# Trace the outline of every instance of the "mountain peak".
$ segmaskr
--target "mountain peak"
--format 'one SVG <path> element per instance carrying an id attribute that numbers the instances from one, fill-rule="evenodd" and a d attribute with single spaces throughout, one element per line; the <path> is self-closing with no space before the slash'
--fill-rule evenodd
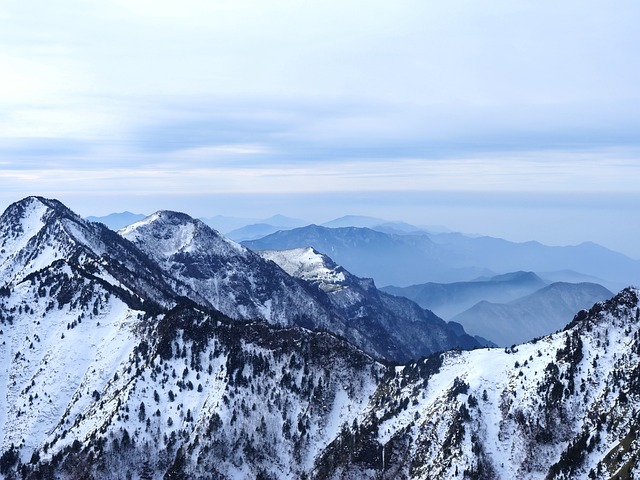
<path id="1" fill-rule="evenodd" d="M 165 210 L 156 212 L 143 220 L 134 223 L 120 230 L 120 235 L 140 246 L 144 237 L 144 242 L 153 241 L 153 247 L 147 250 L 147 254 L 157 259 L 166 259 L 178 253 L 198 251 L 202 253 L 218 254 L 222 253 L 234 255 L 245 251 L 244 247 L 224 237 L 200 220 L 195 219 L 184 213 Z"/>
<path id="2" fill-rule="evenodd" d="M 345 270 L 336 264 L 332 259 L 310 247 L 305 247 L 287 250 L 272 250 L 260 251 L 259 253 L 263 258 L 274 261 L 277 264 L 286 272 L 290 275 L 314 283 L 319 283 L 321 287 L 330 285 L 333 288 L 342 283 L 346 280 Z"/>
<path id="3" fill-rule="evenodd" d="M 3 256 L 10 255 L 9 251 L 15 253 L 21 250 L 35 237 L 45 230 L 47 226 L 54 228 L 59 233 L 50 235 L 58 238 L 54 241 L 62 241 L 63 236 L 59 230 L 60 225 L 53 227 L 57 220 L 65 219 L 71 221 L 67 223 L 83 223 L 82 219 L 58 201 L 32 195 L 10 205 L 0 217 L 0 238 Z M 68 229 L 62 228 L 68 237 L 70 235 Z M 4 262 L 0 257 L 0 264 Z"/>
<path id="4" fill-rule="evenodd" d="M 323 224 L 323 226 L 331 228 L 348 227 L 368 227 L 368 228 L 388 222 L 386 220 L 374 217 L 367 216 L 351 215 L 345 215 L 345 216 L 332 220 Z"/>
<path id="5" fill-rule="evenodd" d="M 146 224 L 154 222 L 158 222 L 175 225 L 180 224 L 194 223 L 196 220 L 189 216 L 188 214 L 180 212 L 168 210 L 160 210 L 139 221 L 132 224 L 132 226 L 137 225 Z"/>
<path id="6" fill-rule="evenodd" d="M 489 281 L 498 282 L 533 282 L 543 284 L 544 282 L 536 273 L 529 271 L 524 271 L 520 271 L 512 272 L 491 277 Z"/>
<path id="7" fill-rule="evenodd" d="M 39 196 L 30 196 L 10 205 L 2 215 L 3 223 L 11 222 L 14 223 L 22 223 L 32 221 L 38 221 L 45 222 L 47 218 L 54 216 L 65 217 L 75 219 L 81 218 L 57 200 L 44 198 Z"/>
<path id="8" fill-rule="evenodd" d="M 85 220 L 57 200 L 33 196 L 12 204 L 0 217 L 0 284 L 17 285 L 34 275 L 58 275 L 54 273 L 60 265 L 65 265 L 90 283 L 99 278 L 103 281 L 113 281 L 119 292 L 129 290 L 123 297 L 125 302 L 134 303 L 142 299 L 151 299 L 154 303 L 169 304 L 173 301 L 173 292 L 167 290 L 157 268 L 137 249 L 105 226 Z"/>

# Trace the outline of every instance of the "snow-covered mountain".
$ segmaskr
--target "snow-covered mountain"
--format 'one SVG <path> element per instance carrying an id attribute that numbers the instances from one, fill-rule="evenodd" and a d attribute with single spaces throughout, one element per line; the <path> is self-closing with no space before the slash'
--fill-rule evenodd
<path id="1" fill-rule="evenodd" d="M 170 276 L 131 242 L 100 225 L 87 223 L 55 201 L 32 197 L 10 206 L 0 219 L 0 475 L 4 478 L 108 479 L 257 478 L 265 479 L 438 478 L 632 478 L 639 475 L 640 345 L 640 290 L 626 289 L 611 300 L 579 313 L 564 331 L 514 348 L 445 352 L 402 365 L 381 362 L 338 335 L 306 328 L 232 319 L 197 301 L 188 276 Z M 310 261 L 301 263 L 310 289 L 332 292 L 354 288 L 329 261 L 309 251 Z M 184 233 L 155 239 L 164 256 L 179 244 L 186 253 L 199 251 L 185 218 L 164 232 Z M 231 243 L 218 246 L 230 254 L 238 249 Z"/>
<path id="2" fill-rule="evenodd" d="M 50 432 L 65 425 L 70 417 L 85 409 L 91 397 L 83 397 L 85 387 L 90 384 L 99 391 L 111 380 L 120 361 L 138 340 L 134 330 L 142 324 L 145 313 L 173 307 L 178 300 L 172 288 L 164 282 L 163 274 L 144 254 L 103 225 L 86 222 L 58 202 L 36 197 L 30 197 L 10 206 L 0 218 L 0 392 L 0 426 L 2 451 L 6 452 L 12 445 L 24 452 L 40 448 Z"/>
<path id="3" fill-rule="evenodd" d="M 372 279 L 364 279 L 356 277 L 326 256 L 309 247 L 307 248 L 278 251 L 262 251 L 258 252 L 263 258 L 274 261 L 289 274 L 310 283 L 326 294 L 337 312 L 347 320 L 347 330 L 339 333 L 355 344 L 374 352 L 384 352 L 384 357 L 403 361 L 422 356 L 418 352 L 433 352 L 447 350 L 454 348 L 473 348 L 484 344 L 482 339 L 475 339 L 463 332 L 459 334 L 445 322 L 431 312 L 404 298 L 392 296 L 378 290 Z"/>
<path id="4" fill-rule="evenodd" d="M 331 330 L 342 329 L 343 320 L 333 313 L 319 296 L 271 262 L 264 261 L 259 255 L 224 237 L 201 221 L 179 212 L 160 211 L 118 232 L 143 251 L 161 267 L 167 277 L 190 287 L 179 292 L 200 304 L 215 308 L 231 318 L 243 320 L 261 320 L 280 325 L 298 325 Z"/>
<path id="5" fill-rule="evenodd" d="M 342 295 L 317 287 L 312 278 L 306 278 L 278 265 L 277 257 L 262 256 L 226 238 L 200 221 L 181 213 L 161 211 L 120 231 L 121 235 L 149 255 L 163 270 L 167 277 L 189 287 L 179 292 L 197 303 L 215 309 L 234 319 L 247 320 L 263 320 L 269 323 L 285 326 L 297 325 L 308 328 L 325 330 L 343 336 L 359 347 L 381 358 L 404 361 L 438 351 L 454 348 L 471 348 L 479 345 L 474 339 L 464 334 L 458 334 L 432 313 L 425 311 L 412 302 L 402 300 L 379 293 L 371 280 L 358 279 L 336 265 L 327 256 L 319 260 L 333 269 L 339 269 L 351 288 Z"/>
<path id="6" fill-rule="evenodd" d="M 35 275 L 44 276 L 52 268 L 67 269 L 73 273 L 122 291 L 122 295 L 129 295 L 130 303 L 153 302 L 167 307 L 174 303 L 175 291 L 165 281 L 163 272 L 145 255 L 129 242 L 125 242 L 117 234 L 101 224 L 85 221 L 58 201 L 35 197 L 29 197 L 8 207 L 0 218 L 0 284 L 7 288 L 12 288 L 23 284 Z"/>
<path id="7" fill-rule="evenodd" d="M 640 316 L 639 290 L 627 289 L 613 299 L 580 313 L 565 331 L 510 349 L 493 349 L 445 353 L 396 369 L 381 383 L 367 406 L 322 454 L 314 471 L 318 478 L 410 478 L 415 479 L 482 478 L 512 479 L 635 478 L 640 472 L 639 418 L 640 396 Z"/>

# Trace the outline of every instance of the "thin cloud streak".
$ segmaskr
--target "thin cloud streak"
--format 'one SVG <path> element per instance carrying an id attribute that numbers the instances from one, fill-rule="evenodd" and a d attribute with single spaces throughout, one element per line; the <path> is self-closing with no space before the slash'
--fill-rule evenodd
<path id="1" fill-rule="evenodd" d="M 347 160 L 327 161 L 293 167 L 289 164 L 270 161 L 247 164 L 240 162 L 234 168 L 224 164 L 215 167 L 215 161 L 202 159 L 199 167 L 181 165 L 179 160 L 166 156 L 161 162 L 151 163 L 144 167 L 131 166 L 126 168 L 93 168 L 87 163 L 83 169 L 57 168 L 5 168 L 0 171 L 0 183 L 5 184 L 3 190 L 7 192 L 29 189 L 43 191 L 87 192 L 96 190 L 123 193 L 130 191 L 147 194 L 234 193 L 283 193 L 401 191 L 528 192 L 582 192 L 635 192 L 640 174 L 640 165 L 636 160 L 586 154 L 569 156 L 564 152 L 547 152 L 543 160 L 536 159 L 535 155 L 509 156 L 500 159 L 484 158 L 433 160 L 412 159 L 376 160 L 351 162 Z M 222 152 L 242 155 L 259 155 L 263 151 L 246 147 L 220 148 Z M 215 156 L 219 150 L 196 152 L 205 157 Z"/>

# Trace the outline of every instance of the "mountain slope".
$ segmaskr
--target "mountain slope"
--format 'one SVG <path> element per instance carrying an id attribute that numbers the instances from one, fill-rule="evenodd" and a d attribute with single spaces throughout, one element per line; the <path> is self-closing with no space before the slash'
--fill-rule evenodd
<path id="1" fill-rule="evenodd" d="M 384 367 L 347 343 L 327 334 L 295 329 L 277 329 L 261 324 L 244 325 L 181 306 L 159 316 L 135 316 L 125 325 L 116 325 L 109 330 L 123 333 L 120 337 L 104 339 L 96 348 L 82 348 L 80 356 L 73 353 L 86 330 L 77 329 L 78 337 L 67 336 L 59 345 L 60 356 L 48 355 L 38 364 L 38 350 L 27 350 L 16 361 L 12 351 L 2 359 L 12 364 L 11 372 L 22 369 L 24 378 L 10 375 L 7 405 L 0 404 L 3 413 L 1 474 L 9 474 L 13 469 L 32 472 L 26 478 L 127 478 L 128 473 L 143 478 L 254 477 L 267 474 L 272 478 L 297 478 L 311 468 L 316 455 L 334 438 L 343 420 L 351 418 L 350 409 L 361 409 L 372 394 Z M 15 325 L 27 318 L 15 318 Z"/>
<path id="2" fill-rule="evenodd" d="M 381 363 L 344 339 L 327 332 L 235 320 L 171 291 L 177 280 L 163 280 L 162 271 L 134 245 L 100 226 L 87 223 L 55 201 L 32 197 L 11 206 L 0 218 L 0 474 L 4 478 L 46 479 L 207 478 L 316 479 L 549 478 L 636 478 L 640 473 L 640 290 L 629 289 L 576 315 L 564 331 L 512 348 L 445 352 L 403 365 Z M 301 275 L 328 291 L 356 289 L 325 258 L 314 254 Z M 177 240 L 193 239 L 188 229 L 176 229 L 185 235 L 160 237 L 156 246 L 175 247 Z"/>
<path id="3" fill-rule="evenodd" d="M 459 333 L 449 327 L 446 323 L 431 312 L 420 308 L 414 303 L 406 299 L 386 294 L 378 290 L 371 279 L 363 279 L 356 277 L 327 257 L 310 248 L 280 251 L 264 251 L 258 252 L 263 258 L 274 261 L 288 273 L 313 285 L 326 294 L 335 308 L 347 321 L 347 330 L 339 333 L 358 345 L 367 347 L 368 351 L 385 352 L 384 357 L 404 361 L 422 356 L 428 353 L 456 348 L 471 348 L 481 346 L 463 331 Z"/>
<path id="4" fill-rule="evenodd" d="M 72 403 L 83 409 L 88 399 L 82 397 L 83 387 L 89 378 L 97 387 L 106 384 L 114 371 L 113 360 L 123 357 L 134 342 L 133 328 L 143 315 L 143 310 L 154 311 L 174 305 L 178 299 L 166 283 L 159 269 L 134 247 L 101 224 L 93 224 L 82 219 L 58 202 L 38 197 L 30 197 L 9 206 L 0 219 L 0 380 L 3 394 L 0 398 L 0 430 L 3 434 L 1 446 L 5 452 L 12 444 L 26 450 L 42 447 L 42 440 L 51 430 L 64 423 L 73 410 Z"/>
<path id="5" fill-rule="evenodd" d="M 638 438 L 640 397 L 640 334 L 638 318 L 640 307 L 637 290 L 625 290 L 613 299 L 578 315 L 566 331 L 511 349 L 447 353 L 396 369 L 392 377 L 380 385 L 371 402 L 326 450 L 316 464 L 313 478 L 526 478 L 530 479 L 605 478 L 633 478 L 640 473 Z"/>
<path id="6" fill-rule="evenodd" d="M 57 389 L 43 385 L 46 377 L 65 382 L 41 371 L 59 372 L 58 356 L 45 365 L 33 362 L 38 353 L 26 348 L 24 356 L 4 355 L 3 362 L 24 367 L 27 382 L 8 385 L 9 399 L 20 398 L 28 408 L 12 410 L 11 421 L 3 430 L 0 473 L 9 476 L 19 471 L 27 478 L 126 478 L 128 473 L 140 478 L 454 478 L 584 478 L 592 472 L 596 479 L 639 469 L 636 431 L 640 426 L 636 412 L 640 405 L 640 343 L 638 290 L 626 290 L 613 299 L 577 316 L 566 331 L 510 350 L 490 349 L 439 354 L 401 367 L 383 366 L 337 337 L 294 328 L 279 329 L 263 324 L 242 324 L 183 305 L 156 316 L 134 317 L 128 344 L 117 350 L 105 349 L 90 354 L 77 387 Z M 52 392 L 69 400 L 60 418 L 47 406 Z M 21 336 L 23 332 L 4 331 L 5 339 Z M 28 313 L 15 317 L 14 324 L 31 318 Z M 23 425 L 39 425 L 37 429 L 24 430 Z"/>
<path id="7" fill-rule="evenodd" d="M 572 284 L 557 282 L 524 297 L 504 304 L 482 301 L 465 311 L 453 317 L 452 321 L 462 324 L 468 331 L 491 338 L 497 345 L 506 346 L 518 343 L 559 330 L 570 321 L 575 312 L 613 296 L 611 292 L 599 285 L 590 283 Z"/>

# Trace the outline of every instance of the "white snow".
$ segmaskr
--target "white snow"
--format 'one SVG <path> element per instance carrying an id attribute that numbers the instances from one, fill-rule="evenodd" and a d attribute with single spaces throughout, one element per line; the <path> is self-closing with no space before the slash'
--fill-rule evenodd
<path id="1" fill-rule="evenodd" d="M 343 270 L 336 266 L 331 268 L 327 266 L 327 259 L 310 247 L 285 250 L 268 250 L 257 252 L 264 258 L 272 261 L 277 264 L 290 275 L 308 281 L 315 281 L 327 284 L 339 284 L 347 279 L 346 278 Z"/>

